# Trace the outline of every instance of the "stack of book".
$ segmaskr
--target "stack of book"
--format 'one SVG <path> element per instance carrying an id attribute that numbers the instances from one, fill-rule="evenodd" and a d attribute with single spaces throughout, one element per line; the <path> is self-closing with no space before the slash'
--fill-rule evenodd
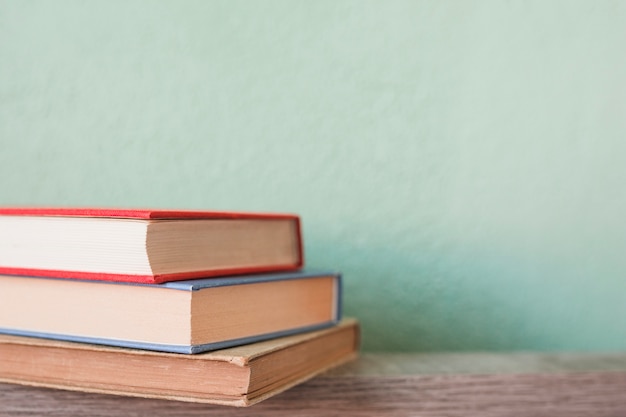
<path id="1" fill-rule="evenodd" d="M 356 356 L 358 348 L 358 322 L 341 318 L 341 277 L 338 273 L 304 271 L 300 217 L 292 215 L 188 211 L 84 209 L 16 209 L 0 208 L 0 381 L 73 390 L 241 406 L 254 404 Z"/>

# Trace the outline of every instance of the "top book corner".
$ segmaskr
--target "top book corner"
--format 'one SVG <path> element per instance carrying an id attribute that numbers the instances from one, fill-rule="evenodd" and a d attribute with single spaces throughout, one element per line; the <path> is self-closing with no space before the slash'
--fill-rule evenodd
<path id="1" fill-rule="evenodd" d="M 300 220 L 298 216 L 290 214 L 200 211 L 69 208 L 0 208 L 0 273 L 22 275 L 145 283 L 153 283 L 236 274 L 293 270 L 303 266 L 303 253 Z"/>

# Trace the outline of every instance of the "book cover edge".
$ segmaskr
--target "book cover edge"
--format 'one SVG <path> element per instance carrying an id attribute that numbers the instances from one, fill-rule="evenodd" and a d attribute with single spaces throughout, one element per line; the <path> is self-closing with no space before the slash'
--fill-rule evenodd
<path id="1" fill-rule="evenodd" d="M 299 215 L 290 213 L 258 212 L 233 211 L 203 210 L 151 209 L 141 208 L 104 208 L 82 207 L 0 207 L 0 216 L 36 216 L 75 217 L 92 217 L 115 218 L 144 219 L 143 220 L 156 219 L 250 219 L 254 218 L 261 219 L 299 219 Z"/>
<path id="2" fill-rule="evenodd" d="M 338 323 L 334 320 L 323 323 L 278 331 L 224 341 L 197 345 L 180 345 L 164 344 L 115 339 L 81 336 L 41 332 L 7 328 L 0 328 L 0 333 L 8 335 L 35 338 L 94 345 L 143 350 L 164 353 L 170 353 L 191 355 L 235 347 L 287 336 L 297 335 L 303 333 L 330 328 Z"/>
<path id="3" fill-rule="evenodd" d="M 273 272 L 282 272 L 295 271 L 301 268 L 302 264 L 300 262 L 295 264 L 263 267 L 225 268 L 206 271 L 200 271 L 184 273 L 155 275 L 138 275 L 96 272 L 87 272 L 63 270 L 56 270 L 25 268 L 7 267 L 0 266 L 0 274 L 19 276 L 27 276 L 45 278 L 54 278 L 91 281 L 101 281 L 125 283 L 148 284 L 162 284 L 170 282 L 190 280 L 193 279 L 223 277 L 245 274 L 257 274 Z"/>

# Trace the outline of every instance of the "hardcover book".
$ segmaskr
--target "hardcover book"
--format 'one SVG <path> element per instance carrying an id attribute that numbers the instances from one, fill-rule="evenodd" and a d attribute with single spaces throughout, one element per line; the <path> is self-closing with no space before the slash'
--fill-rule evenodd
<path id="1" fill-rule="evenodd" d="M 303 266 L 303 253 L 300 220 L 297 215 L 195 211 L 46 208 L 0 208 L 0 273 L 68 278 L 153 283 L 223 275 L 293 270 Z"/>
<path id="2" fill-rule="evenodd" d="M 248 345 L 194 355 L 183 355 L 14 336 L 0 335 L 0 381 L 20 384 L 89 392 L 239 406 L 248 406 L 270 397 L 312 377 L 319 373 L 353 358 L 357 355 L 359 339 L 358 322 L 348 319 L 328 329 L 275 339 Z"/>
<path id="3" fill-rule="evenodd" d="M 335 273 L 298 271 L 169 282 L 164 284 L 140 284 L 0 275 L 0 333 L 38 337 L 190 354 L 328 327 L 337 323 L 341 315 L 341 276 Z"/>

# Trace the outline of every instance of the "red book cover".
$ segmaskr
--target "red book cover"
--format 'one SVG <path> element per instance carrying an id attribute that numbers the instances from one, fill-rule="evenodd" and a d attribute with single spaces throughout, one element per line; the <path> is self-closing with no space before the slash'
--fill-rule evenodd
<path id="1" fill-rule="evenodd" d="M 110 272 L 104 271 L 100 272 L 65 269 L 32 268 L 27 266 L 4 265 L 0 254 L 0 274 L 34 276 L 91 280 L 98 280 L 155 284 L 181 280 L 253 273 L 288 271 L 302 268 L 304 261 L 301 222 L 299 216 L 292 214 L 216 211 L 173 210 L 153 209 L 83 208 L 0 207 L 0 219 L 9 216 L 16 216 L 24 218 L 33 217 L 97 218 L 128 219 L 151 221 L 170 220 L 264 220 L 292 220 L 294 224 L 297 257 L 294 261 L 285 264 L 234 266 L 230 265 L 203 270 L 158 274 L 141 274 Z M 7 237 L 2 228 L 2 224 L 0 221 L 0 236 Z M 11 246 L 11 242 L 5 242 L 4 247 Z"/>

